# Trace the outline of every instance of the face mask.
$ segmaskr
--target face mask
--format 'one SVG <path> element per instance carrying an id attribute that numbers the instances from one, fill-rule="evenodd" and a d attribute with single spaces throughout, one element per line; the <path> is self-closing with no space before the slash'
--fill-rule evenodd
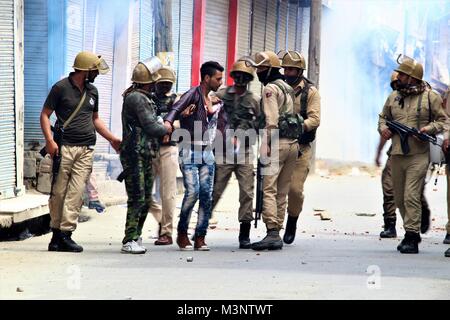
<path id="1" fill-rule="evenodd" d="M 89 71 L 85 80 L 86 83 L 92 83 L 94 82 L 97 75 L 95 75 L 97 74 L 91 71 Z"/>
<path id="2" fill-rule="evenodd" d="M 237 72 L 233 74 L 233 76 L 234 84 L 237 86 L 243 87 L 247 86 L 250 81 L 252 80 L 252 76 L 248 74 L 241 72 Z"/>
<path id="3" fill-rule="evenodd" d="M 294 85 L 296 84 L 300 81 L 301 77 L 299 76 L 285 76 L 285 78 L 286 82 L 290 85 Z"/>
<path id="4" fill-rule="evenodd" d="M 257 74 L 258 78 L 261 83 L 265 83 L 269 73 L 269 69 L 266 70 L 261 72 L 258 72 Z"/>

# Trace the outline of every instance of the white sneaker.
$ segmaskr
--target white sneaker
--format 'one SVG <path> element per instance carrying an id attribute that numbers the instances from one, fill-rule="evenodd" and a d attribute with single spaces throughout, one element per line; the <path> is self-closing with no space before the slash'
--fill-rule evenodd
<path id="1" fill-rule="evenodd" d="M 133 240 L 134 241 L 130 241 L 124 244 L 123 245 L 121 251 L 123 253 L 139 254 L 143 254 L 147 251 L 145 249 L 140 246 L 139 246 L 137 242 Z"/>
<path id="2" fill-rule="evenodd" d="M 142 240 L 143 242 L 142 237 L 139 237 L 137 241 L 136 241 L 138 245 L 146 251 L 147 251 L 147 248 L 146 247 L 142 245 Z"/>

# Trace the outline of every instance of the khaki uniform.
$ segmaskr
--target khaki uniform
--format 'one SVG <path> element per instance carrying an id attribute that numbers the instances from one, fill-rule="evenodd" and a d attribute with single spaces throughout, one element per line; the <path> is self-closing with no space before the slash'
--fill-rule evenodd
<path id="1" fill-rule="evenodd" d="M 294 217 L 298 217 L 302 211 L 304 199 L 304 184 L 309 173 L 312 155 L 312 152 L 310 143 L 300 144 L 300 155 L 297 159 L 288 196 L 288 215 Z M 311 86 L 308 93 L 306 110 L 307 118 L 304 122 L 304 131 L 309 132 L 318 128 L 320 124 L 320 96 L 318 91 L 315 87 Z M 301 94 L 297 94 L 301 92 L 305 86 L 305 80 L 302 80 L 294 90 L 296 92 L 296 96 L 294 103 L 294 112 L 300 113 L 301 109 Z"/>
<path id="2" fill-rule="evenodd" d="M 399 135 L 394 133 L 392 140 L 391 163 L 392 161 L 392 173 L 395 203 L 399 209 L 404 222 L 404 230 L 410 232 L 419 233 L 421 222 L 421 195 L 423 190 L 425 177 L 429 162 L 429 143 L 421 141 L 413 137 L 408 137 L 410 152 L 406 155 L 403 154 Z M 444 129 L 447 118 L 446 114 L 441 106 L 442 100 L 438 94 L 430 90 L 426 90 L 422 95 L 412 95 L 404 98 L 404 107 L 401 106 L 400 101 L 401 96 L 398 91 L 394 91 L 387 99 L 380 117 L 378 129 L 380 133 L 387 128 L 385 117 L 394 120 L 411 127 L 420 128 L 425 127 L 428 134 L 435 134 L 440 132 Z"/>
<path id="3" fill-rule="evenodd" d="M 254 171 L 252 146 L 246 146 L 243 155 L 243 161 L 237 161 L 241 160 L 235 156 L 233 163 L 225 163 L 225 161 L 216 161 L 216 167 L 213 191 L 212 211 L 216 207 L 229 181 L 233 172 L 234 172 L 239 184 L 239 202 L 240 204 L 238 218 L 240 222 L 249 222 L 253 220 L 254 177 Z M 259 108 L 260 98 L 249 91 L 241 95 L 236 94 L 234 87 L 230 87 L 219 90 L 216 95 L 225 102 L 224 106 L 227 117 L 227 122 L 226 126 L 234 130 L 244 130 L 254 129 L 256 122 L 256 118 L 259 114 Z M 216 157 L 221 156 L 226 160 L 225 154 L 216 154 Z"/>
<path id="4" fill-rule="evenodd" d="M 152 158 L 153 174 L 155 178 L 159 177 L 159 191 L 161 202 L 161 204 L 153 200 L 150 207 L 150 211 L 155 219 L 160 225 L 159 236 L 165 235 L 171 237 L 173 229 L 173 218 L 176 205 L 177 182 L 176 179 L 178 165 L 178 147 L 176 143 L 171 141 L 169 144 L 161 144 L 159 150 L 157 157 Z M 159 98 L 155 95 L 152 96 L 157 106 L 157 112 L 158 116 L 164 117 L 173 104 L 178 101 L 179 97 L 174 94 L 167 94 L 167 98 L 163 99 Z M 175 127 L 179 126 L 178 122 L 173 126 Z"/>
<path id="5" fill-rule="evenodd" d="M 299 146 L 296 139 L 280 138 L 278 148 L 279 155 L 270 162 L 270 164 L 263 169 L 268 169 L 263 178 L 263 190 L 264 194 L 262 216 L 267 229 L 272 229 L 281 230 L 283 226 L 287 204 L 286 197 L 289 191 L 291 180 L 298 156 Z M 266 120 L 265 129 L 278 129 L 279 111 L 283 105 L 287 106 L 287 112 L 293 112 L 294 104 L 291 96 L 284 93 L 277 85 L 272 82 L 264 87 L 262 98 L 262 105 Z M 275 144 L 271 141 L 272 154 L 273 156 Z M 280 81 L 283 85 L 288 86 L 285 82 Z"/>

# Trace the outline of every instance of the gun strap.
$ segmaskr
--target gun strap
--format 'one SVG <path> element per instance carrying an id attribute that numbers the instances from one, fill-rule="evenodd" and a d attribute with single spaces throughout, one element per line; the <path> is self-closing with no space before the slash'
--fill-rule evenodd
<path id="1" fill-rule="evenodd" d="M 78 113 L 83 105 L 86 98 L 87 92 L 87 90 L 85 90 L 81 99 L 76 108 L 72 113 L 68 119 L 67 119 L 63 125 L 63 129 L 66 129 L 67 127 Z"/>
<path id="2" fill-rule="evenodd" d="M 417 129 L 420 130 L 420 114 L 422 106 L 422 98 L 423 94 L 424 93 L 420 94 L 418 102 L 417 111 Z"/>

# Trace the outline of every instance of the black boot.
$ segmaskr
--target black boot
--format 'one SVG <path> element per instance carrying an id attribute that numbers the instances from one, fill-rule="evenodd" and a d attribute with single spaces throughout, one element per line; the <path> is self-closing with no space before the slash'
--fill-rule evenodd
<path id="1" fill-rule="evenodd" d="M 419 252 L 418 245 L 420 238 L 420 234 L 414 232 L 406 231 L 404 240 L 402 241 L 403 243 L 400 248 L 399 252 L 406 254 L 416 254 Z"/>
<path id="2" fill-rule="evenodd" d="M 61 236 L 60 240 L 59 249 L 58 251 L 67 252 L 82 252 L 83 248 L 74 242 L 71 237 L 72 233 L 73 232 L 65 232 L 61 231 Z"/>
<path id="3" fill-rule="evenodd" d="M 400 251 L 402 247 L 405 243 L 406 236 L 400 243 L 397 247 L 397 250 Z M 416 234 L 418 235 L 418 243 L 421 243 L 421 239 L 420 234 Z"/>
<path id="4" fill-rule="evenodd" d="M 251 247 L 254 250 L 266 250 L 264 249 L 273 250 L 277 250 L 282 249 L 283 245 L 283 241 L 282 241 L 280 236 L 279 235 L 279 231 L 276 229 L 268 229 L 266 237 L 262 240 L 258 242 L 252 244 Z"/>
<path id="5" fill-rule="evenodd" d="M 239 240 L 239 249 L 249 249 L 251 248 L 251 244 L 249 236 L 251 227 L 251 223 L 247 221 L 243 222 L 242 221 L 240 225 Z"/>
<path id="6" fill-rule="evenodd" d="M 289 215 L 288 214 L 287 224 L 286 222 L 286 227 L 283 239 L 284 243 L 289 244 L 293 243 L 296 233 L 296 226 L 298 218 L 299 217 L 293 217 Z"/>
<path id="7" fill-rule="evenodd" d="M 393 238 L 397 237 L 396 229 L 395 227 L 396 221 L 394 220 L 389 220 L 385 219 L 384 222 L 384 232 L 383 230 L 380 234 L 380 238 Z"/>
<path id="8" fill-rule="evenodd" d="M 447 233 L 443 241 L 443 244 L 450 244 L 450 233 Z"/>
<path id="9" fill-rule="evenodd" d="M 53 234 L 50 242 L 48 246 L 48 251 L 59 251 L 59 246 L 61 234 L 61 232 L 59 229 L 53 228 L 52 229 Z"/>
<path id="10" fill-rule="evenodd" d="M 421 220 L 421 224 L 420 231 L 423 235 L 425 233 L 429 230 L 430 224 L 430 215 L 431 213 L 427 202 L 422 199 L 422 203 Z"/>

